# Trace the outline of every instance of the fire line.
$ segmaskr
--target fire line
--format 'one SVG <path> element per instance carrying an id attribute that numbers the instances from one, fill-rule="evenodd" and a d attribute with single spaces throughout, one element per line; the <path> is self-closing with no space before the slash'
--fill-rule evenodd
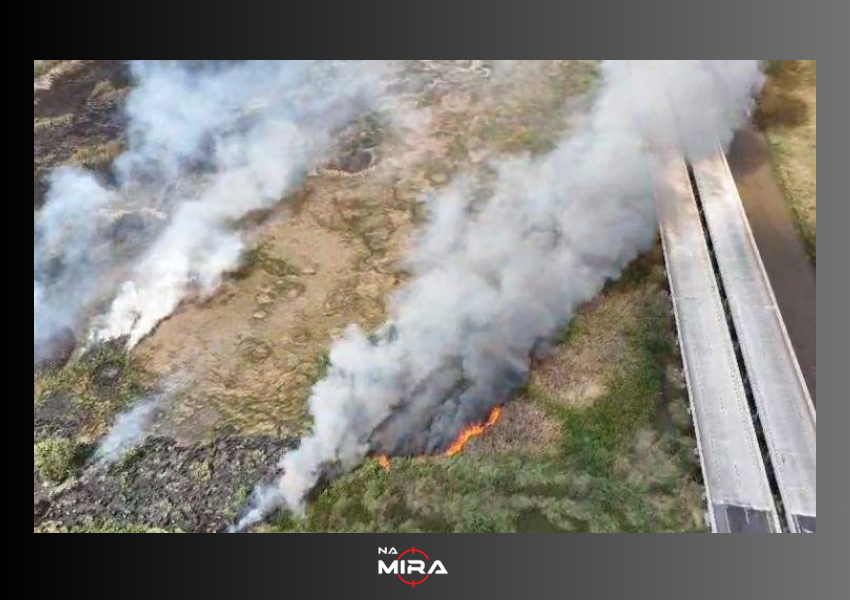
<path id="1" fill-rule="evenodd" d="M 482 434 L 488 429 L 498 422 L 501 416 L 502 410 L 502 406 L 495 406 L 492 410 L 486 422 L 467 426 L 445 452 L 443 456 L 451 457 L 461 452 L 467 443 L 472 439 Z"/>

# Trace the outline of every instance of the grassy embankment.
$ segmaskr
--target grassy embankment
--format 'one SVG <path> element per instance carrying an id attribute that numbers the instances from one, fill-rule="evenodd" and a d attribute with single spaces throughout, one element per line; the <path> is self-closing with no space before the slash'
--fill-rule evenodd
<path id="1" fill-rule="evenodd" d="M 768 69 L 768 79 L 760 99 L 756 119 L 759 126 L 765 132 L 773 154 L 775 171 L 798 224 L 800 231 L 812 260 L 816 260 L 816 88 L 817 81 L 816 60 L 780 60 L 770 62 Z"/>

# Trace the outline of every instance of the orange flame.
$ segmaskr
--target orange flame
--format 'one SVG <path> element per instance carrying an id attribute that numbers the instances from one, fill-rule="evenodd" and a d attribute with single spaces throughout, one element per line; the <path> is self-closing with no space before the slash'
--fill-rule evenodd
<path id="1" fill-rule="evenodd" d="M 486 422 L 475 424 L 468 426 L 460 433 L 458 437 L 445 452 L 444 456 L 451 457 L 461 452 L 467 443 L 472 439 L 480 435 L 495 424 L 500 419 L 502 412 L 502 408 L 496 405 L 492 410 Z"/>
<path id="2" fill-rule="evenodd" d="M 385 455 L 379 455 L 376 459 L 378 463 L 385 471 L 389 472 L 391 469 L 391 463 L 389 458 Z"/>

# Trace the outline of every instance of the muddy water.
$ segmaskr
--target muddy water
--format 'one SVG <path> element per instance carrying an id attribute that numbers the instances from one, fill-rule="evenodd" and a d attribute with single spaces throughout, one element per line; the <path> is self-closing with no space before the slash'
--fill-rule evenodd
<path id="1" fill-rule="evenodd" d="M 808 256 L 792 215 L 783 195 L 774 178 L 767 141 L 761 133 L 749 130 L 738 132 L 732 144 L 728 156 L 729 164 L 740 193 L 752 230 L 813 401 L 816 397 L 816 271 Z"/>

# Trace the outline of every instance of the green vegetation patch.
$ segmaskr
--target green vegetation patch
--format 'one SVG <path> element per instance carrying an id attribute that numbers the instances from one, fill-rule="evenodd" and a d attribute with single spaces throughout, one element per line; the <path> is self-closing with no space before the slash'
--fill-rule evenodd
<path id="1" fill-rule="evenodd" d="M 64 438 L 49 438 L 34 445 L 34 466 L 42 478 L 48 481 L 56 483 L 62 482 L 73 474 L 76 468 L 78 451 L 77 446 L 74 442 Z"/>
<path id="2" fill-rule="evenodd" d="M 564 455 L 585 472 L 597 475 L 611 472 L 617 452 L 626 441 L 640 428 L 649 426 L 661 395 L 666 361 L 672 349 L 667 310 L 658 295 L 648 295 L 645 300 L 643 321 L 634 326 L 629 333 L 632 352 L 627 359 L 630 363 L 622 366 L 622 372 L 608 382 L 606 394 L 591 406 L 580 410 L 565 408 L 556 405 L 551 408 L 562 420 L 566 434 L 564 438 Z"/>
<path id="3" fill-rule="evenodd" d="M 149 392 L 151 385 L 151 377 L 131 356 L 119 342 L 100 345 L 73 359 L 62 370 L 42 375 L 34 380 L 34 401 L 37 405 L 55 394 L 66 395 L 87 410 L 91 427 L 96 427 L 109 421 L 114 413 L 125 408 Z"/>

